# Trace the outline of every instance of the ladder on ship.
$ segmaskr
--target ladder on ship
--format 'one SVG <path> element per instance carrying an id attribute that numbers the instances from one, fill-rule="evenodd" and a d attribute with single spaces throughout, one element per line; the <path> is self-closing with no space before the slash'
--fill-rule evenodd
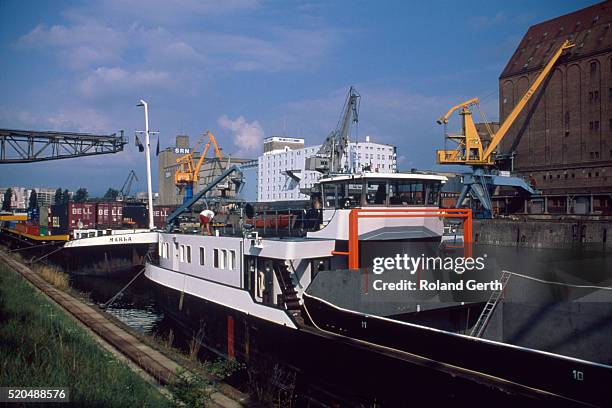
<path id="1" fill-rule="evenodd" d="M 503 269 L 500 280 L 501 286 L 501 290 L 493 290 L 487 302 L 480 315 L 471 332 L 470 335 L 474 337 L 481 337 L 484 332 L 496 306 L 503 297 L 503 292 L 509 279 L 512 273 Z"/>
<path id="2" fill-rule="evenodd" d="M 273 264 L 273 268 L 281 289 L 282 295 L 282 301 L 288 310 L 295 311 L 299 310 L 301 306 L 299 297 L 291 278 L 291 274 L 288 267 L 285 262 L 279 261 L 275 261 Z"/>

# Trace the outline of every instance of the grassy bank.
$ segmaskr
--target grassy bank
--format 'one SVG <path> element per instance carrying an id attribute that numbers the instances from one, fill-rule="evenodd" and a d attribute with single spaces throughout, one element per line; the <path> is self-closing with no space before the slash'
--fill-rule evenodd
<path id="1" fill-rule="evenodd" d="M 129 369 L 126 364 L 118 360 L 100 346 L 68 316 L 31 287 L 19 276 L 0 264 L 0 386 L 42 387 L 67 386 L 70 390 L 70 400 L 79 405 L 112 406 L 165 407 L 169 405 L 168 401 L 153 387 Z"/>

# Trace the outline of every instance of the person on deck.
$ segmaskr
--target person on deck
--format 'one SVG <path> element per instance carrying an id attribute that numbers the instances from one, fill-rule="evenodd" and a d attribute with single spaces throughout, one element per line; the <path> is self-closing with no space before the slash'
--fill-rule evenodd
<path id="1" fill-rule="evenodd" d="M 205 232 L 205 229 L 208 235 L 212 235 L 211 229 L 210 228 L 210 224 L 215 216 L 214 212 L 208 209 L 205 209 L 199 213 L 199 218 L 201 226 L 202 234 L 203 236 Z"/>

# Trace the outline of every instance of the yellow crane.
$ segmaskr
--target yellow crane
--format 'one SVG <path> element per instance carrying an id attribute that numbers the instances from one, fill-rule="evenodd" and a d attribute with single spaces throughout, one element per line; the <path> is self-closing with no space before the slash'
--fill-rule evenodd
<path id="1" fill-rule="evenodd" d="M 450 117 L 455 111 L 459 110 L 459 114 L 462 118 L 462 133 L 445 135 L 446 139 L 457 143 L 456 148 L 451 150 L 437 150 L 437 160 L 439 164 L 461 164 L 477 166 L 492 166 L 494 162 L 494 153 L 499 145 L 518 116 L 528 103 L 531 98 L 549 74 L 564 51 L 575 46 L 567 39 L 556 51 L 540 73 L 501 125 L 497 132 L 493 133 L 487 123 L 487 128 L 490 138 L 486 146 L 478 133 L 472 117 L 471 107 L 479 103 L 479 98 L 473 98 L 454 106 L 443 116 L 438 119 L 436 123 L 446 125 Z"/>
<path id="2" fill-rule="evenodd" d="M 486 127 L 490 137 L 488 141 L 483 141 L 478 133 L 472 117 L 471 106 L 478 106 L 479 98 L 473 98 L 451 107 L 446 114 L 437 120 L 438 124 L 446 125 L 449 119 L 454 112 L 458 111 L 462 119 L 462 132 L 458 134 L 449 134 L 445 132 L 445 139 L 456 143 L 456 148 L 449 150 L 437 150 L 437 160 L 439 164 L 468 165 L 472 168 L 471 172 L 462 175 L 462 182 L 463 186 L 456 205 L 459 208 L 468 195 L 479 200 L 482 206 L 482 211 L 475 214 L 484 218 L 490 218 L 492 213 L 491 190 L 497 186 L 510 186 L 522 189 L 532 195 L 536 191 L 520 177 L 503 177 L 490 171 L 494 164 L 495 158 L 493 154 L 518 116 L 550 73 L 564 51 L 575 46 L 567 39 L 555 52 L 531 85 L 495 133 L 485 120 Z"/>
<path id="3" fill-rule="evenodd" d="M 204 140 L 208 136 L 208 141 L 197 163 L 194 162 L 193 157 L 195 150 L 195 146 L 193 151 L 176 159 L 177 167 L 175 174 L 175 183 L 179 190 L 185 189 L 184 203 L 193 197 L 193 186 L 199 181 L 199 173 L 209 149 L 212 143 L 214 149 L 216 158 L 220 161 L 222 160 L 222 155 L 217 142 L 212 132 L 208 131 L 203 135 Z"/>

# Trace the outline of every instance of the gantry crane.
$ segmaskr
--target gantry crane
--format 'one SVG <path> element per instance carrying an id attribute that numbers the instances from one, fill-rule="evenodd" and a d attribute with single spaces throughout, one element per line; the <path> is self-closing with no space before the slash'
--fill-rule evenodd
<path id="1" fill-rule="evenodd" d="M 117 200 L 119 201 L 123 201 L 123 200 L 128 198 L 130 194 L 133 181 L 139 181 L 134 170 L 132 169 L 129 173 L 122 187 L 117 196 Z"/>
<path id="2" fill-rule="evenodd" d="M 197 163 L 194 162 L 193 158 L 195 147 L 191 152 L 176 159 L 177 167 L 175 174 L 175 183 L 180 191 L 184 190 L 185 192 L 183 203 L 187 203 L 193 196 L 193 186 L 199 181 L 199 173 L 211 144 L 212 143 L 215 153 L 216 158 L 220 161 L 222 160 L 222 155 L 217 142 L 213 134 L 208 130 L 203 136 L 204 140 L 208 136 L 208 141 Z"/>
<path id="3" fill-rule="evenodd" d="M 454 112 L 458 111 L 462 119 L 462 132 L 458 134 L 449 134 L 445 131 L 445 140 L 449 140 L 457 144 L 456 149 L 436 151 L 438 164 L 463 165 L 468 165 L 472 167 L 472 172 L 463 175 L 463 187 L 456 206 L 460 207 L 468 194 L 480 201 L 486 216 L 490 216 L 492 210 L 491 191 L 495 186 L 510 186 L 520 188 L 531 194 L 535 194 L 535 190 L 521 178 L 513 177 L 503 177 L 496 175 L 491 172 L 495 164 L 495 153 L 497 148 L 518 116 L 527 105 L 529 101 L 550 73 L 553 67 L 566 49 L 571 48 L 575 45 L 566 39 L 557 50 L 496 132 L 492 132 L 490 126 L 485 122 L 490 137 L 489 141 L 483 141 L 478 133 L 472 117 L 471 106 L 478 106 L 479 98 L 473 98 L 454 106 L 443 116 L 437 120 L 437 124 L 447 125 L 449 119 Z"/>

